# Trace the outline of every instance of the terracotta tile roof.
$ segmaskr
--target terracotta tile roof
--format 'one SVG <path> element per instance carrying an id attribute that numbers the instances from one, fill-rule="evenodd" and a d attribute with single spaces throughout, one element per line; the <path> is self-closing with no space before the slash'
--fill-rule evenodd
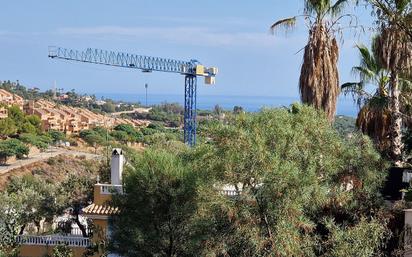
<path id="1" fill-rule="evenodd" d="M 119 212 L 118 208 L 116 208 L 108 206 L 101 205 L 97 205 L 93 203 L 93 204 L 90 205 L 82 209 L 84 214 L 101 215 L 111 215 L 118 214 Z"/>
<path id="2" fill-rule="evenodd" d="M 2 96 L 6 96 L 11 97 L 13 96 L 13 94 L 3 89 L 0 89 L 0 93 Z"/>

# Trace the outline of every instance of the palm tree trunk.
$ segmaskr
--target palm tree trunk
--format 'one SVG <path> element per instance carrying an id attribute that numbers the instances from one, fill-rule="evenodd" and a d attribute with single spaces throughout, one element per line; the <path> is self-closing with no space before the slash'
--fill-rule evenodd
<path id="1" fill-rule="evenodd" d="M 402 135 L 401 131 L 402 125 L 402 119 L 400 111 L 400 102 L 399 98 L 400 94 L 399 85 L 399 76 L 397 71 L 391 70 L 391 97 L 392 95 L 391 103 L 392 115 L 391 148 L 391 156 L 397 167 L 400 164 L 403 146 L 402 141 Z"/>

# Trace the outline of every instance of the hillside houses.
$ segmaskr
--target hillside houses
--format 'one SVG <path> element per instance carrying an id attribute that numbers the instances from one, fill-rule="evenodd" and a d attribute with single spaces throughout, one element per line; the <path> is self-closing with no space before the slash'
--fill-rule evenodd
<path id="1" fill-rule="evenodd" d="M 86 109 L 72 107 L 64 105 L 57 105 L 51 102 L 43 100 L 40 100 L 35 102 L 29 102 L 26 106 L 26 113 L 35 114 L 41 118 L 43 127 L 46 130 L 57 130 L 68 134 L 77 133 L 83 130 L 89 129 L 100 126 L 105 127 L 112 127 L 121 124 L 129 124 L 135 126 L 144 126 L 148 123 L 141 121 L 110 117 L 105 115 L 95 113 Z"/>
<path id="2" fill-rule="evenodd" d="M 0 101 L 4 106 L 0 108 L 0 119 L 8 117 L 6 106 L 16 105 L 27 114 L 40 117 L 43 129 L 47 131 L 52 130 L 60 131 L 69 134 L 76 134 L 83 130 L 89 129 L 100 126 L 109 128 L 121 124 L 129 124 L 135 126 L 143 126 L 148 125 L 146 121 L 133 120 L 111 117 L 104 115 L 95 113 L 86 109 L 73 107 L 65 105 L 59 105 L 53 102 L 42 99 L 35 101 L 32 100 L 26 101 L 21 97 L 0 88 Z"/>
<path id="3" fill-rule="evenodd" d="M 1 103 L 9 107 L 13 105 L 19 106 L 20 109 L 23 109 L 24 101 L 25 100 L 21 97 L 17 95 L 7 91 L 3 89 L 0 89 L 0 103 Z"/>

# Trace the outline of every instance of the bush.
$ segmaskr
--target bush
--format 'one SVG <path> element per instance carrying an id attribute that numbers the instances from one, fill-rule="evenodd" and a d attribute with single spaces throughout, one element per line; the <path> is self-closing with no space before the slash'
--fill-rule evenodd
<path id="1" fill-rule="evenodd" d="M 343 138 L 331 127 L 324 114 L 306 106 L 296 105 L 291 109 L 265 110 L 255 114 L 241 114 L 232 117 L 227 124 L 218 124 L 204 129 L 204 136 L 210 139 L 208 143 L 199 146 L 187 159 L 194 160 L 193 166 L 198 174 L 203 174 L 205 183 L 198 191 L 200 195 L 198 223 L 201 227 L 202 238 L 201 243 L 205 247 L 199 256 L 235 256 L 239 257 L 300 256 L 331 256 L 338 257 L 355 256 L 359 257 L 380 256 L 382 247 L 389 233 L 387 222 L 382 213 L 386 213 L 379 192 L 387 174 L 385 162 L 376 151 L 372 143 L 368 138 L 356 134 L 350 139 Z M 234 197 L 224 197 L 218 189 L 230 186 L 234 193 Z"/>
<path id="2" fill-rule="evenodd" d="M 15 156 L 18 158 L 23 158 L 23 157 L 28 155 L 29 153 L 29 148 L 20 141 L 16 139 L 6 139 L 8 140 L 0 141 L 0 158 L 4 161 L 2 162 L 6 162 L 8 157 Z"/>
<path id="3" fill-rule="evenodd" d="M 136 132 L 135 128 L 132 125 L 128 124 L 121 124 L 117 125 L 114 129 L 114 130 L 119 131 L 123 131 L 127 133 L 128 134 L 132 134 Z"/>
<path id="4" fill-rule="evenodd" d="M 12 135 L 13 135 L 17 132 L 17 128 L 14 122 L 11 118 L 6 118 L 4 119 L 0 119 L 0 136 L 2 137 L 6 137 Z"/>
<path id="5" fill-rule="evenodd" d="M 126 142 L 122 140 L 125 140 L 132 142 L 141 142 L 143 139 L 143 134 L 139 131 L 135 129 L 132 125 L 128 124 L 120 124 L 113 129 L 116 130 L 112 132 L 113 136 L 114 137 L 119 141 L 124 142 Z M 126 133 L 128 137 L 126 140 L 126 138 Z"/>
<path id="6" fill-rule="evenodd" d="M 122 210 L 119 216 L 114 217 L 113 232 L 113 245 L 115 252 L 125 256 L 203 256 L 195 254 L 195 249 L 191 249 L 191 242 L 194 238 L 191 219 L 196 212 L 196 176 L 175 152 L 168 152 L 160 149 L 155 151 L 147 150 L 132 163 L 133 167 L 124 179 L 127 194 L 114 197 L 114 204 Z M 172 248 L 173 254 L 164 254 Z"/>
<path id="7" fill-rule="evenodd" d="M 45 150 L 48 146 L 49 141 L 50 143 L 50 138 L 43 136 L 38 136 L 33 134 L 29 134 L 25 133 L 27 134 L 20 134 L 19 137 L 19 141 L 20 139 L 23 143 L 32 145 L 36 147 L 41 150 Z"/>
<path id="8" fill-rule="evenodd" d="M 132 140 L 129 139 L 131 139 L 128 133 L 124 131 L 118 131 L 114 130 L 116 131 L 112 131 L 110 135 L 118 141 L 124 143 L 126 143 Z"/>
<path id="9" fill-rule="evenodd" d="M 65 140 L 66 138 L 65 134 L 59 131 L 50 130 L 52 131 L 48 131 L 46 135 L 51 138 L 51 139 L 53 143 L 57 143 L 57 142 Z"/>
<path id="10" fill-rule="evenodd" d="M 84 130 L 79 133 L 79 136 L 84 140 L 91 146 L 96 147 L 105 143 L 106 139 L 105 137 L 104 137 L 99 133 L 94 130 Z"/>
<path id="11" fill-rule="evenodd" d="M 58 245 L 53 248 L 53 250 L 52 257 L 72 257 L 73 255 L 73 251 L 66 245 Z"/>

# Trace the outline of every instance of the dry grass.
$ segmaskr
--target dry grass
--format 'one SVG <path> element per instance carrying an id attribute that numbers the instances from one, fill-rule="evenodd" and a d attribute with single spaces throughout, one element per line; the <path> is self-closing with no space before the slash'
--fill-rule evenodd
<path id="1" fill-rule="evenodd" d="M 35 175 L 38 176 L 46 181 L 50 181 L 52 183 L 60 182 L 66 178 L 68 174 L 73 174 L 81 176 L 88 175 L 92 176 L 96 176 L 98 173 L 100 165 L 99 161 L 93 160 L 86 160 L 83 158 L 74 157 L 63 155 L 58 156 L 50 158 L 44 161 L 40 161 L 23 167 L 12 170 L 6 174 L 0 175 L 0 191 L 3 190 L 13 176 Z"/>

